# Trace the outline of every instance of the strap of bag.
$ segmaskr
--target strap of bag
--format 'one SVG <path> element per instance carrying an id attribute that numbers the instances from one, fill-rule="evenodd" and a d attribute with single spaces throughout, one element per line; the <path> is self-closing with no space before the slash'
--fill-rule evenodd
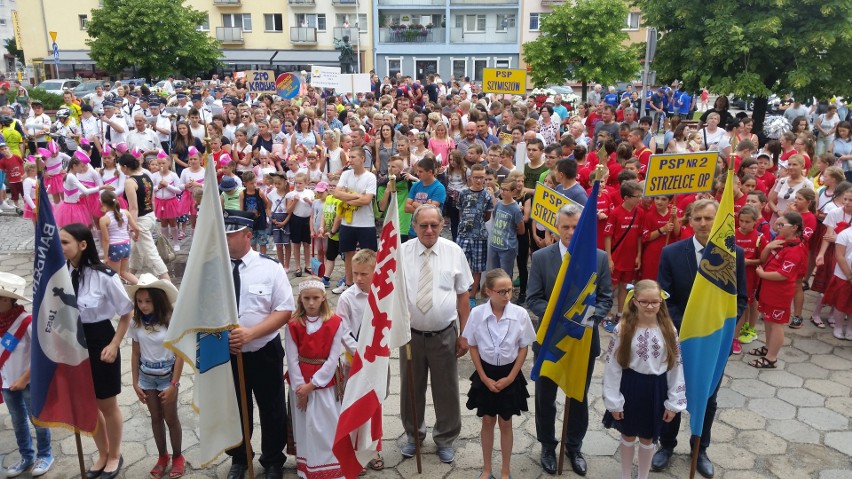
<path id="1" fill-rule="evenodd" d="M 611 250 L 611 253 L 614 253 L 618 247 L 623 241 L 628 233 L 634 222 L 638 212 L 638 210 L 634 210 L 634 214 L 632 218 L 630 223 L 623 233 L 614 246 Z"/>

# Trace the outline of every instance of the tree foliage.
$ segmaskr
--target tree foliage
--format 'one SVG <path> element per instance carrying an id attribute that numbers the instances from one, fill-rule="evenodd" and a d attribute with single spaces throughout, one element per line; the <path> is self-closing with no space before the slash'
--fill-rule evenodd
<path id="1" fill-rule="evenodd" d="M 628 13 L 627 4 L 622 0 L 579 0 L 575 2 L 566 2 L 554 8 L 553 13 L 541 19 L 539 39 L 523 44 L 524 59 L 530 67 L 532 80 L 537 85 L 552 83 L 562 84 L 566 78 L 582 82 L 584 100 L 586 92 L 585 85 L 590 82 L 611 83 L 631 80 L 640 69 L 636 46 L 624 46 L 629 36 L 623 30 Z"/>
<path id="2" fill-rule="evenodd" d="M 22 65 L 25 64 L 25 58 L 23 50 L 19 49 L 17 45 L 15 37 L 12 37 L 5 40 L 5 47 L 8 53 L 16 58 Z"/>
<path id="3" fill-rule="evenodd" d="M 179 73 L 186 75 L 193 75 L 211 70 L 220 64 L 219 42 L 205 32 L 197 31 L 197 26 L 207 21 L 207 14 L 185 5 L 185 0 L 104 0 L 102 8 L 93 10 L 87 28 L 90 38 L 87 42 L 91 49 L 90 55 L 99 67 L 114 73 L 135 66 L 139 74 L 147 78 L 158 77 Z"/>
<path id="4" fill-rule="evenodd" d="M 635 0 L 647 25 L 657 27 L 662 34 L 654 63 L 658 78 L 682 79 L 689 90 L 704 86 L 717 93 L 759 97 L 754 109 L 765 105 L 765 98 L 772 93 L 791 93 L 803 100 L 813 97 L 826 98 L 835 94 L 848 96 L 852 91 L 852 4 L 849 0 Z"/>

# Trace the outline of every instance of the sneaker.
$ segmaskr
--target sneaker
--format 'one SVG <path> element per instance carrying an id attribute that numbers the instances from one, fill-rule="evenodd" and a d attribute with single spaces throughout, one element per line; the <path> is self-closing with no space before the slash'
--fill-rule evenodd
<path id="1" fill-rule="evenodd" d="M 608 317 L 603 321 L 603 326 L 605 330 L 606 331 L 610 333 L 614 332 L 615 327 L 618 323 L 618 321 L 619 320 Z"/>
<path id="2" fill-rule="evenodd" d="M 340 285 L 333 289 L 332 290 L 333 293 L 338 295 L 343 293 L 347 288 L 348 290 L 349 285 L 346 285 L 345 282 L 344 283 Z"/>
<path id="3" fill-rule="evenodd" d="M 343 278 L 336 283 L 337 288 L 345 284 L 345 279 Z"/>
<path id="4" fill-rule="evenodd" d="M 757 339 L 757 334 L 756 329 L 746 324 L 740 334 L 738 338 L 737 338 L 741 344 L 748 344 L 752 342 Z"/>
<path id="5" fill-rule="evenodd" d="M 408 442 L 402 446 L 401 451 L 401 455 L 405 458 L 410 458 L 414 456 L 416 452 L 415 443 Z"/>
<path id="6" fill-rule="evenodd" d="M 323 283 L 325 288 L 329 288 L 330 286 L 330 279 L 325 278 L 321 278 L 322 283 Z"/>
<path id="7" fill-rule="evenodd" d="M 449 464 L 453 462 L 455 458 L 455 450 L 451 447 L 438 447 L 437 454 L 441 462 Z"/>
<path id="8" fill-rule="evenodd" d="M 6 473 L 7 477 L 11 478 L 16 477 L 20 475 L 31 468 L 34 463 L 26 461 L 22 459 L 17 463 L 6 469 Z"/>
<path id="9" fill-rule="evenodd" d="M 0 202 L 0 210 L 9 211 L 15 211 L 16 207 L 7 200 L 6 202 Z"/>
<path id="10" fill-rule="evenodd" d="M 733 345 L 732 350 L 733 354 L 741 354 L 742 352 L 742 348 L 740 343 L 738 339 L 734 339 L 733 341 Z"/>
<path id="11" fill-rule="evenodd" d="M 49 471 L 52 466 L 54 462 L 54 457 L 45 457 L 47 458 L 41 457 L 36 459 L 34 466 L 32 470 L 32 476 L 37 477 L 43 475 Z"/>
<path id="12" fill-rule="evenodd" d="M 799 329 L 802 327 L 803 323 L 803 318 L 800 316 L 793 316 L 790 321 L 789 326 L 792 329 Z"/>
<path id="13" fill-rule="evenodd" d="M 852 330 L 847 330 L 845 334 L 845 339 L 849 341 L 852 341 Z"/>

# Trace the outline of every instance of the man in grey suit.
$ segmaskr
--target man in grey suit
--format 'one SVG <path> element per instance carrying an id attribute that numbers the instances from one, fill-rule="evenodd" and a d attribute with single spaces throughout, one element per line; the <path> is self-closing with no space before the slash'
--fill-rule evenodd
<path id="1" fill-rule="evenodd" d="M 560 208 L 557 222 L 560 238 L 559 242 L 537 251 L 533 254 L 527 293 L 527 306 L 540 319 L 544 314 L 551 294 L 559 294 L 553 290 L 562 261 L 580 218 L 581 208 L 571 203 Z M 542 447 L 540 462 L 546 473 L 556 474 L 556 461 L 555 450 L 558 443 L 555 435 L 556 397 L 558 386 L 548 378 L 541 377 L 535 384 L 536 400 L 536 436 Z M 601 318 L 605 316 L 612 306 L 612 292 L 611 273 L 606 253 L 597 249 L 597 273 L 596 300 L 592 341 L 589 358 L 585 392 L 587 392 L 592 375 L 595 360 L 600 353 L 600 340 L 597 326 Z M 580 475 L 586 475 L 587 465 L 581 451 L 582 442 L 588 427 L 588 399 L 585 395 L 582 402 L 571 399 L 566 444 L 566 455 L 570 459 L 573 471 Z M 537 342 L 533 346 L 534 353 L 538 354 L 539 346 Z"/>

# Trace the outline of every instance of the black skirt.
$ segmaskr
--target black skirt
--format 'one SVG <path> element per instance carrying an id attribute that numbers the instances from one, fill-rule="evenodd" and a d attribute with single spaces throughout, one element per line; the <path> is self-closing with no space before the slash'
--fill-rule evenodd
<path id="1" fill-rule="evenodd" d="M 519 415 L 523 412 L 528 411 L 527 400 L 530 396 L 526 388 L 527 382 L 522 372 L 520 370 L 513 383 L 498 393 L 490 391 L 481 380 L 476 371 L 470 376 L 471 384 L 466 405 L 469 410 L 477 409 L 477 416 L 498 416 L 507 421 L 514 415 Z M 491 365 L 484 361 L 480 361 L 486 376 L 494 380 L 498 380 L 508 376 L 513 368 L 515 363 L 499 366 Z"/>
<path id="2" fill-rule="evenodd" d="M 117 350 L 115 361 L 111 363 L 101 361 L 101 354 L 104 348 L 114 339 L 115 331 L 111 320 L 104 320 L 94 323 L 83 323 L 83 328 L 87 344 L 93 378 L 96 399 L 107 399 L 118 395 L 121 390 L 121 365 L 120 350 Z"/>
<path id="3" fill-rule="evenodd" d="M 632 437 L 636 436 L 657 442 L 663 425 L 664 403 L 668 396 L 667 375 L 648 375 L 637 372 L 631 369 L 624 369 L 621 376 L 620 391 L 625 398 L 624 409 L 624 420 L 615 420 L 609 411 L 604 412 L 603 425 L 607 428 L 614 428 L 626 436 Z"/>

